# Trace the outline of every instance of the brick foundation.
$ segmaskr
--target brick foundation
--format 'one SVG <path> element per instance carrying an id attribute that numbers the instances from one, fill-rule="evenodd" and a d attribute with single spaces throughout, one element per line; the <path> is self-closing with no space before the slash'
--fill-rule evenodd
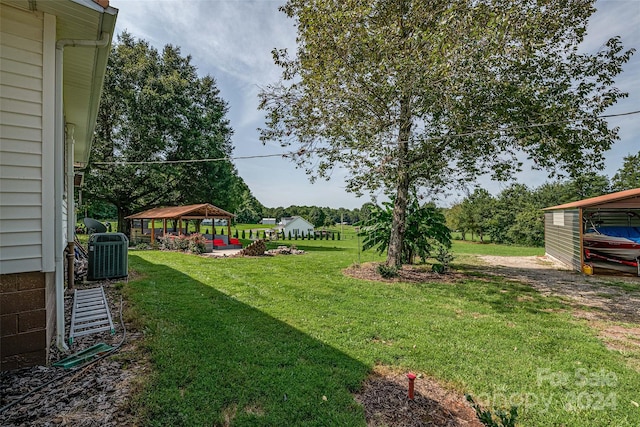
<path id="1" fill-rule="evenodd" d="M 46 365 L 48 346 L 54 325 L 50 323 L 51 316 L 46 316 L 50 310 L 52 281 L 48 279 L 47 274 L 38 272 L 0 275 L 0 371 L 9 370 L 41 364 Z"/>

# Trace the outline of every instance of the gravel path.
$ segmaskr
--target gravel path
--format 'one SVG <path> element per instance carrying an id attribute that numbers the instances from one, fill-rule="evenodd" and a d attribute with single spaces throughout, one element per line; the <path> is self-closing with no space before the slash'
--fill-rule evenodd
<path id="1" fill-rule="evenodd" d="M 571 270 L 549 258 L 535 256 L 521 257 L 478 256 L 485 265 L 478 267 L 483 271 L 502 276 L 529 284 L 544 295 L 554 295 L 568 298 L 578 307 L 596 308 L 595 316 L 605 320 L 621 321 L 640 324 L 640 277 L 628 276 L 619 276 L 587 275 Z"/>

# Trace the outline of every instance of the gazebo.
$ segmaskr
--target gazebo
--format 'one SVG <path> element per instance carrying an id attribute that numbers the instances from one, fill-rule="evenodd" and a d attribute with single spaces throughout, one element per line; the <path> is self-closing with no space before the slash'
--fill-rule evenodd
<path id="1" fill-rule="evenodd" d="M 125 219 L 131 220 L 131 241 L 144 240 L 147 234 L 145 234 L 144 220 L 150 221 L 149 234 L 150 241 L 154 242 L 156 237 L 155 226 L 155 221 L 162 221 L 162 235 L 167 235 L 167 220 L 177 221 L 177 229 L 182 233 L 184 224 L 186 233 L 186 227 L 189 220 L 197 220 L 195 229 L 199 231 L 201 220 L 206 219 L 227 219 L 227 236 L 231 235 L 231 219 L 234 215 L 226 211 L 211 204 L 206 203 L 192 205 L 155 208 L 128 216 Z"/>

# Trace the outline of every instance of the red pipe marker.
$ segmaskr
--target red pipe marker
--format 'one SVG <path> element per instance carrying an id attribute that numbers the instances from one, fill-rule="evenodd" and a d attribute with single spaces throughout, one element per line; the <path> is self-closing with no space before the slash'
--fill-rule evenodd
<path id="1" fill-rule="evenodd" d="M 411 400 L 415 399 L 414 398 L 414 382 L 416 378 L 415 374 L 411 372 L 410 371 L 407 375 L 408 380 L 409 378 L 408 398 Z"/>

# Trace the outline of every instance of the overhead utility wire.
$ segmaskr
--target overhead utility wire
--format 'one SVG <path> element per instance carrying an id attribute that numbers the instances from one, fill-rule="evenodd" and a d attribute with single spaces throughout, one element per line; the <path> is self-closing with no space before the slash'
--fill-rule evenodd
<path id="1" fill-rule="evenodd" d="M 169 164 L 190 163 L 209 162 L 231 160 L 240 160 L 257 158 L 280 157 L 286 157 L 289 155 L 294 154 L 294 151 L 289 153 L 270 154 L 260 155 L 243 156 L 197 159 L 169 160 L 143 161 L 125 161 L 103 162 L 92 162 L 96 165 L 133 165 L 156 164 Z"/>
<path id="2" fill-rule="evenodd" d="M 240 160 L 260 158 L 281 157 L 288 157 L 292 155 L 309 153 L 319 151 L 319 149 L 307 149 L 285 153 L 258 155 L 212 158 L 198 159 L 168 160 L 142 161 L 125 161 L 103 162 L 93 162 L 94 165 L 138 165 L 196 163 L 223 161 Z M 575 122 L 582 119 L 567 120 L 541 123 L 534 123 L 526 125 L 509 127 L 502 129 L 497 130 L 502 131 L 520 129 L 536 128 L 565 123 Z M 472 132 L 428 138 L 428 140 L 438 140 L 452 138 L 473 136 L 484 133 L 492 132 L 495 130 L 478 130 Z M 628 112 L 597 116 L 597 118 L 608 118 L 626 116 L 640 114 L 640 110 Z"/>

